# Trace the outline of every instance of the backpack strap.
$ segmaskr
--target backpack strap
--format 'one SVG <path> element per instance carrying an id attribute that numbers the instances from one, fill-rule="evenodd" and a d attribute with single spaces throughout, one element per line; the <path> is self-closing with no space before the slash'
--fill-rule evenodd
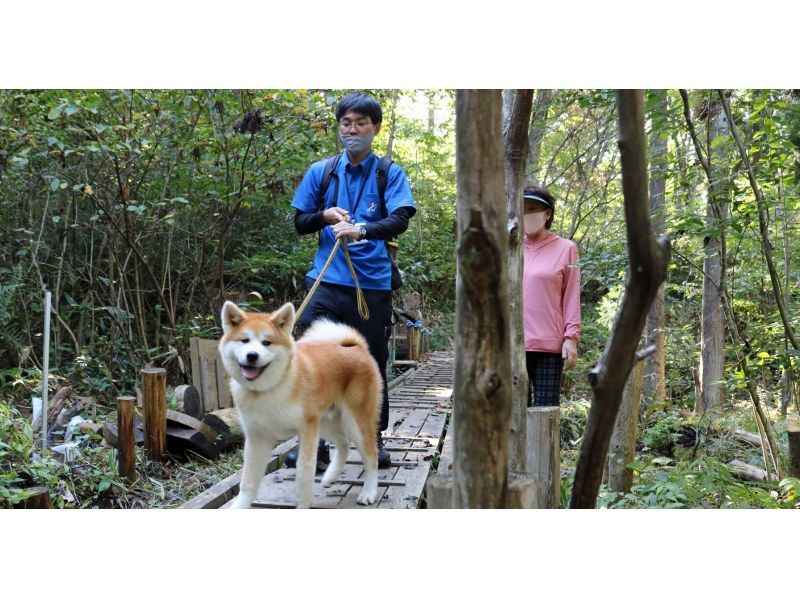
<path id="1" fill-rule="evenodd" d="M 382 156 L 379 162 L 377 170 L 376 179 L 378 192 L 381 203 L 381 207 L 384 217 L 388 216 L 385 204 L 385 192 L 388 185 L 388 171 L 393 161 L 389 156 Z"/>
<path id="2" fill-rule="evenodd" d="M 341 158 L 341 153 L 327 159 L 323 177 L 317 196 L 317 204 L 321 209 L 325 209 L 325 200 L 327 191 L 329 187 L 331 178 L 334 174 Z M 332 205 L 336 204 L 338 197 L 338 192 L 334 197 Z M 337 186 L 338 184 L 338 175 L 337 177 Z"/>

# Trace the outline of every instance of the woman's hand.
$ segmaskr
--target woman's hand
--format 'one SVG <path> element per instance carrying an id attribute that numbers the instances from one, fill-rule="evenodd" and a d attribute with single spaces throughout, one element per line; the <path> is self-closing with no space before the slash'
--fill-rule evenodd
<path id="1" fill-rule="evenodd" d="M 562 347 L 562 357 L 566 362 L 565 369 L 569 370 L 573 368 L 577 359 L 577 345 L 575 341 L 571 339 L 564 339 Z"/>

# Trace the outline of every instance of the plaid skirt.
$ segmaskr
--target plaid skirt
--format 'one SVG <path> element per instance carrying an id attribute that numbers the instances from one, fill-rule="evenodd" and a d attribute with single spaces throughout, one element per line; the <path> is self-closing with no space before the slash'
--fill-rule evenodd
<path id="1" fill-rule="evenodd" d="M 526 365 L 530 383 L 530 389 L 528 405 L 537 407 L 548 406 L 560 406 L 560 390 L 562 373 L 564 361 L 560 354 L 543 352 L 526 351 Z"/>

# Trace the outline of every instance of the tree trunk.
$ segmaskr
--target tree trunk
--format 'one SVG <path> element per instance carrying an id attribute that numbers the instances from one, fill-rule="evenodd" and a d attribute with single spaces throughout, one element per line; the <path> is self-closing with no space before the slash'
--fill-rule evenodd
<path id="1" fill-rule="evenodd" d="M 665 383 L 665 294 L 663 283 L 659 288 L 647 318 L 646 328 L 645 347 L 655 346 L 655 352 L 644 364 L 643 396 L 642 400 L 648 404 L 654 402 L 664 402 L 666 398 Z M 650 212 L 653 224 L 653 233 L 657 238 L 664 234 L 665 218 L 665 199 L 667 156 L 667 136 L 663 126 L 658 128 L 654 122 L 653 127 L 652 154 L 650 188 Z M 658 90 L 656 93 L 659 99 L 656 111 L 659 119 L 666 117 L 668 107 L 666 90 Z"/>
<path id="2" fill-rule="evenodd" d="M 800 418 L 791 418 L 787 420 L 787 433 L 789 450 L 788 467 L 788 475 L 796 478 L 800 478 Z"/>
<path id="3" fill-rule="evenodd" d="M 735 123 L 732 118 L 729 104 L 722 89 L 717 91 L 727 119 L 727 123 L 738 147 L 739 153 L 757 203 L 759 220 L 759 227 L 762 249 L 769 273 L 775 301 L 780 314 L 786 336 L 795 350 L 800 350 L 800 345 L 796 339 L 789 318 L 776 267 L 771 255 L 773 247 L 769 239 L 767 206 L 755 177 L 755 173 Z"/>
<path id="4" fill-rule="evenodd" d="M 701 327 L 701 357 L 699 370 L 702 394 L 696 398 L 695 409 L 697 413 L 720 408 L 723 403 L 722 384 L 725 361 L 725 331 L 721 297 L 719 289 L 724 288 L 725 235 L 722 223 L 727 216 L 728 209 L 725 188 L 726 169 L 725 164 L 726 156 L 724 144 L 715 143 L 715 139 L 728 134 L 728 124 L 719 102 L 713 102 L 709 108 L 709 129 L 708 138 L 710 178 L 707 199 L 706 225 L 708 229 L 719 227 L 719 231 L 711 233 L 704 239 L 705 255 L 703 265 L 704 276 L 703 285 Z"/>
<path id="5" fill-rule="evenodd" d="M 525 161 L 527 150 L 528 125 L 532 106 L 532 90 L 516 90 L 512 101 L 510 117 L 504 132 L 505 144 L 505 186 L 508 241 L 508 273 L 511 363 L 512 377 L 511 400 L 511 417 L 509 439 L 509 468 L 513 471 L 523 471 L 526 452 L 526 413 L 528 405 L 529 386 L 526 365 L 522 307 L 522 283 L 523 263 L 522 242 L 524 233 L 522 225 L 523 204 L 522 193 L 524 185 Z"/>
<path id="6" fill-rule="evenodd" d="M 632 484 L 632 471 L 625 466 L 635 460 L 635 450 L 638 433 L 638 425 L 640 402 L 642 394 L 644 373 L 646 360 L 639 360 L 634 364 L 625 386 L 622 400 L 612 434 L 608 458 L 608 485 L 613 492 L 625 493 L 629 492 Z"/>
<path id="7" fill-rule="evenodd" d="M 399 90 L 394 90 L 391 103 L 391 115 L 389 121 L 389 132 L 386 153 L 385 155 L 391 158 L 393 151 L 393 145 L 396 133 L 397 113 L 397 107 L 399 92 Z"/>
<path id="8" fill-rule="evenodd" d="M 651 229 L 648 202 L 648 180 L 642 92 L 638 90 L 619 90 L 617 94 L 617 104 L 624 204 L 630 268 L 622 303 L 609 340 L 602 356 L 590 375 L 593 398 L 577 465 L 570 504 L 570 508 L 594 508 L 605 464 L 611 434 L 621 402 L 623 388 L 634 362 L 635 352 L 643 331 L 647 314 L 657 290 L 665 278 L 670 254 L 669 238 L 664 237 L 656 242 Z"/>
<path id="9" fill-rule="evenodd" d="M 502 97 L 498 90 L 458 90 L 456 94 L 457 166 L 457 247 L 455 373 L 454 396 L 454 507 L 459 508 L 498 508 L 504 506 L 507 487 L 508 437 L 512 383 L 509 349 L 509 330 L 507 272 L 507 249 L 504 202 L 502 116 Z"/>
<path id="10" fill-rule="evenodd" d="M 548 110 L 553 96 L 553 91 L 548 89 L 540 89 L 536 91 L 535 104 L 532 113 L 529 134 L 529 142 L 528 155 L 526 167 L 526 184 L 533 185 L 537 184 L 542 142 L 544 136 Z"/>

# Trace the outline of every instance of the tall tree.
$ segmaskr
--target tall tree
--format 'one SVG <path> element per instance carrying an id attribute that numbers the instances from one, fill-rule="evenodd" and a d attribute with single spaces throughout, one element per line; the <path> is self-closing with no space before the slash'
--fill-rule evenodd
<path id="1" fill-rule="evenodd" d="M 453 499 L 455 508 L 499 508 L 505 504 L 508 474 L 508 445 L 512 382 L 511 375 L 507 272 L 508 256 L 503 171 L 502 102 L 501 92 L 494 90 L 458 90 L 456 96 L 457 220 L 456 341 L 453 424 L 454 428 Z"/>
<path id="2" fill-rule="evenodd" d="M 511 101 L 510 113 L 504 130 L 506 211 L 509 250 L 508 257 L 510 326 L 510 340 L 512 379 L 511 417 L 509 447 L 509 466 L 511 470 L 522 471 L 525 465 L 526 445 L 526 422 L 529 388 L 526 366 L 522 306 L 522 276 L 523 266 L 522 243 L 524 233 L 523 226 L 523 202 L 522 195 L 528 146 L 528 128 L 531 114 L 533 90 L 516 90 Z"/>
<path id="3" fill-rule="evenodd" d="M 664 234 L 665 218 L 665 200 L 667 157 L 667 143 L 666 120 L 668 103 L 666 90 L 655 90 L 656 101 L 651 128 L 652 132 L 651 145 L 650 211 L 654 236 L 659 237 Z M 663 283 L 659 288 L 647 318 L 645 343 L 645 347 L 654 346 L 656 350 L 644 365 L 643 395 L 646 402 L 663 402 L 665 398 L 665 293 Z"/>
<path id="4" fill-rule="evenodd" d="M 548 111 L 553 97 L 553 90 L 545 89 L 540 89 L 536 91 L 536 96 L 531 118 L 528 139 L 529 146 L 526 167 L 526 182 L 532 185 L 537 183 L 542 141 L 545 134 Z"/>
<path id="5" fill-rule="evenodd" d="M 694 126 L 690 112 L 688 93 L 681 88 L 684 115 L 699 161 L 705 171 L 708 182 L 706 220 L 707 235 L 704 239 L 703 285 L 701 325 L 700 395 L 696 397 L 695 410 L 699 413 L 720 407 L 723 401 L 721 382 L 725 365 L 724 353 L 725 315 L 723 311 L 722 296 L 726 287 L 725 276 L 725 239 L 724 224 L 728 210 L 725 142 L 723 138 L 728 132 L 727 120 L 719 102 L 714 101 L 703 103 L 698 111 L 706 116 L 708 124 L 707 130 L 708 152 L 704 151 Z"/>
<path id="6" fill-rule="evenodd" d="M 708 108 L 708 149 L 710 177 L 707 199 L 706 228 L 712 231 L 705 239 L 704 276 L 702 309 L 700 378 L 701 396 L 696 404 L 696 411 L 701 413 L 707 410 L 721 407 L 723 401 L 722 382 L 725 363 L 725 336 L 724 317 L 719 289 L 725 286 L 725 220 L 728 216 L 726 143 L 721 138 L 728 135 L 727 120 L 719 102 L 711 101 Z"/>
<path id="7" fill-rule="evenodd" d="M 593 399 L 578 459 L 570 504 L 570 508 L 594 508 L 602 478 L 613 427 L 620 405 L 624 385 L 634 363 L 635 354 L 653 298 L 665 277 L 670 254 L 669 239 L 664 237 L 656 242 L 651 230 L 648 201 L 647 147 L 644 131 L 644 110 L 641 90 L 619 90 L 617 94 L 618 121 L 625 217 L 628 245 L 629 271 L 621 306 L 610 337 L 602 356 L 590 374 Z"/>

